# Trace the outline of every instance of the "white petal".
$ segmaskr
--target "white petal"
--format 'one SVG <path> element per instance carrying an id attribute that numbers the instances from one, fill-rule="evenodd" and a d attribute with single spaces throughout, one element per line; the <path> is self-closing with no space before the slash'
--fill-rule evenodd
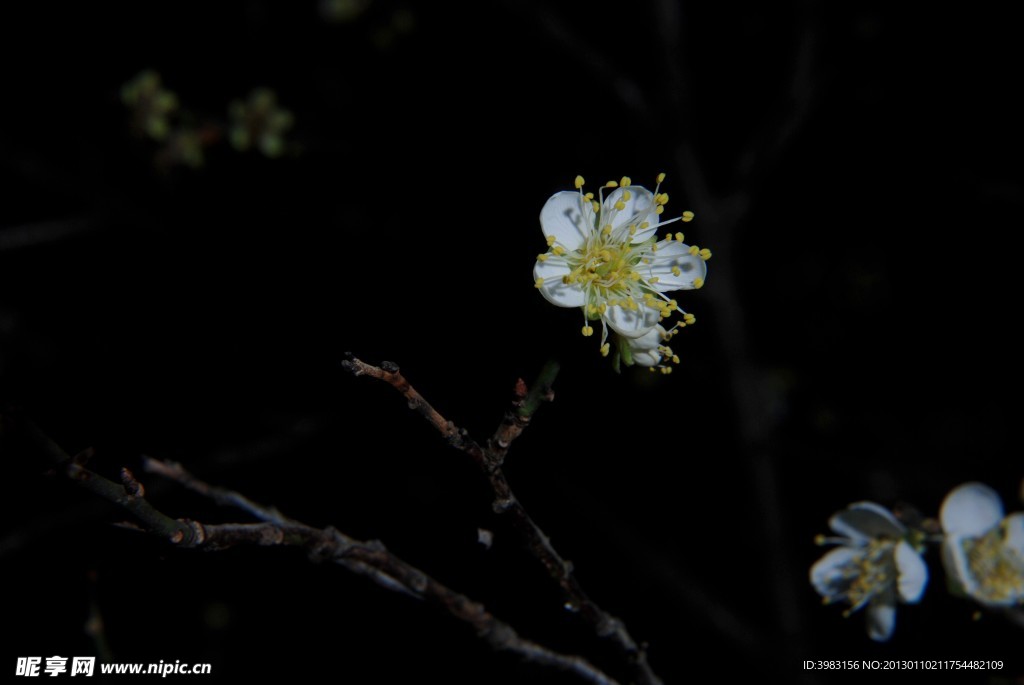
<path id="1" fill-rule="evenodd" d="M 947 536 L 942 544 L 941 555 L 943 565 L 948 582 L 957 587 L 966 594 L 972 594 L 977 588 L 977 583 L 972 580 L 967 570 L 967 560 L 962 545 L 964 537 Z"/>
<path id="2" fill-rule="evenodd" d="M 635 224 L 638 228 L 631 241 L 635 244 L 643 242 L 653 235 L 659 222 L 659 217 L 655 212 L 654 195 L 644 187 L 632 185 L 626 188 L 617 188 L 605 197 L 603 205 L 602 224 L 606 225 L 611 224 L 613 231 Z M 623 209 L 619 210 L 614 207 L 620 200 L 623 204 Z M 639 225 L 644 222 L 651 224 L 645 229 L 640 229 Z M 629 195 L 629 200 L 622 199 L 627 191 Z"/>
<path id="3" fill-rule="evenodd" d="M 927 566 L 919 553 L 906 541 L 901 541 L 897 546 L 895 552 L 895 560 L 898 572 L 898 589 L 900 598 L 906 603 L 915 603 L 919 601 L 928 582 L 929 574 Z"/>
<path id="4" fill-rule="evenodd" d="M 545 261 L 537 261 L 534 270 L 534 279 L 541 278 L 545 281 L 539 289 L 542 295 L 549 301 L 558 306 L 565 307 L 581 307 L 585 301 L 585 293 L 578 284 L 567 285 L 563 283 L 562 277 L 570 273 L 570 269 L 564 261 L 552 257 Z"/>
<path id="5" fill-rule="evenodd" d="M 893 515 L 890 511 L 873 502 L 860 502 L 849 505 L 846 510 L 836 513 L 830 520 L 830 526 L 834 531 L 851 539 L 861 544 L 865 544 L 869 539 L 882 537 L 896 539 L 903 537 L 906 531 L 904 527 Z"/>
<path id="6" fill-rule="evenodd" d="M 623 306 L 609 306 L 603 317 L 609 326 L 615 331 L 628 338 L 637 338 L 647 333 L 658 324 L 661 316 L 659 311 L 653 309 L 638 301 L 638 307 L 636 311 Z"/>
<path id="7" fill-rule="evenodd" d="M 976 537 L 982 535 L 1000 522 L 1004 512 L 1000 498 L 994 490 L 982 483 L 971 482 L 959 486 L 947 495 L 942 505 L 940 516 L 942 528 L 948 534 Z"/>
<path id="8" fill-rule="evenodd" d="M 589 203 L 581 197 L 578 192 L 562 191 L 551 196 L 542 209 L 540 215 L 541 228 L 545 237 L 555 235 L 556 243 L 571 251 L 580 247 L 585 239 L 593 230 L 593 210 Z"/>
<path id="9" fill-rule="evenodd" d="M 661 361 L 661 355 L 656 351 L 643 351 L 639 352 L 633 352 L 632 359 L 634 364 L 644 367 L 653 367 L 658 365 Z"/>
<path id="10" fill-rule="evenodd" d="M 845 575 L 845 568 L 856 560 L 863 553 L 858 550 L 848 547 L 838 547 L 828 552 L 813 565 L 810 570 L 810 580 L 816 591 L 824 597 L 832 597 L 844 592 L 851 580 Z"/>
<path id="11" fill-rule="evenodd" d="M 666 332 L 663 326 L 657 325 L 639 337 L 628 339 L 628 343 L 634 351 L 656 350 L 663 343 Z"/>
<path id="12" fill-rule="evenodd" d="M 866 613 L 867 629 L 869 637 L 873 640 L 881 642 L 887 641 L 893 633 L 895 625 L 896 608 L 892 597 L 879 597 L 867 606 Z"/>
<path id="13" fill-rule="evenodd" d="M 698 278 L 705 280 L 707 272 L 706 262 L 698 256 L 689 254 L 690 247 L 684 243 L 664 240 L 657 244 L 657 250 L 649 268 L 644 275 L 648 277 L 656 277 L 660 280 L 653 287 L 661 292 L 665 292 L 682 289 L 695 289 L 694 280 Z M 673 267 L 678 267 L 680 273 L 677 277 L 673 271 Z"/>
<path id="14" fill-rule="evenodd" d="M 633 362 L 641 366 L 649 367 L 658 365 L 663 358 L 658 348 L 663 344 L 666 331 L 663 326 L 657 325 L 650 330 L 637 338 L 620 338 L 624 344 L 629 346 Z"/>

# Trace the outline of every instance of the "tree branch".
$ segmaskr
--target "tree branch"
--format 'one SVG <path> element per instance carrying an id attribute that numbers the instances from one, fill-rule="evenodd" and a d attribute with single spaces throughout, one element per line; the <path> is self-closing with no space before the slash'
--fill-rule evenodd
<path id="1" fill-rule="evenodd" d="M 121 484 L 85 468 L 88 452 L 71 458 L 31 422 L 2 413 L 0 417 L 0 430 L 5 433 L 15 425 L 32 446 L 58 465 L 57 471 L 90 491 L 127 510 L 138 520 L 144 530 L 167 540 L 177 547 L 216 550 L 246 545 L 298 547 L 306 551 L 311 560 L 332 562 L 369 579 L 387 589 L 404 593 L 432 604 L 473 627 L 478 635 L 496 650 L 511 652 L 528 662 L 569 672 L 595 685 L 619 685 L 616 681 L 581 656 L 561 654 L 520 636 L 511 626 L 493 615 L 481 604 L 451 589 L 389 551 L 378 541 L 360 541 L 349 537 L 332 527 L 318 528 L 287 518 L 274 508 L 258 504 L 237 492 L 209 485 L 190 474 L 180 464 L 145 458 L 146 471 L 165 476 L 218 503 L 241 509 L 262 520 L 256 523 L 230 523 L 208 524 L 186 519 L 175 519 L 156 509 L 146 500 L 144 486 L 126 469 L 121 469 Z"/>
<path id="2" fill-rule="evenodd" d="M 512 525 L 522 537 L 528 550 L 543 566 L 549 575 L 560 587 L 567 607 L 582 616 L 599 637 L 610 640 L 621 652 L 631 668 L 635 681 L 641 685 L 660 685 L 661 681 L 648 664 L 645 650 L 632 637 L 623 622 L 601 609 L 586 593 L 575 576 L 572 564 L 555 550 L 548 537 L 529 515 L 514 494 L 501 467 L 509 445 L 524 429 L 543 398 L 552 398 L 550 387 L 559 368 L 553 362 L 546 365 L 532 391 L 526 393 L 521 380 L 517 384 L 513 408 L 484 447 L 433 408 L 401 374 L 398 365 L 391 362 L 382 362 L 379 368 L 350 355 L 342 365 L 356 376 L 366 375 L 390 384 L 407 399 L 410 407 L 430 422 L 453 446 L 469 455 L 487 478 L 494 497 L 492 506 L 495 512 L 508 517 Z"/>

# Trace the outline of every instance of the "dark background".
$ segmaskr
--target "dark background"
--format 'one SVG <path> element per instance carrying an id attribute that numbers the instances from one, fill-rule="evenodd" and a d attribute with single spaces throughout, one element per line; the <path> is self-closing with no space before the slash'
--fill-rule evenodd
<path id="1" fill-rule="evenodd" d="M 1015 440 L 1020 365 L 1017 336 L 1021 175 L 1020 39 L 1009 17 L 977 7 L 953 14 L 926 3 L 536 3 L 483 3 L 472 8 L 375 0 L 346 20 L 309 2 L 23 3 L 2 9 L 0 141 L 0 399 L 31 417 L 70 453 L 96 448 L 92 468 L 111 477 L 146 454 L 180 461 L 197 474 L 308 522 L 376 540 L 449 585 L 481 601 L 528 637 L 592 659 L 624 678 L 490 508 L 486 489 L 468 458 L 450 449 L 389 387 L 344 373 L 343 353 L 393 362 L 442 413 L 484 440 L 502 418 L 516 378 L 530 378 L 551 355 L 563 363 L 556 396 L 514 446 L 506 468 L 513 488 L 600 605 L 625 621 L 667 683 L 693 678 L 698 670 L 767 682 L 830 682 L 800 668 L 804 659 L 1004 659 L 1002 674 L 946 673 L 956 683 L 1024 677 L 1019 628 L 947 594 L 937 550 L 927 552 L 932 580 L 921 605 L 900 607 L 894 638 L 881 646 L 867 640 L 861 617 L 823 606 L 806 579 L 831 513 L 864 498 L 936 515 L 946 491 L 969 479 L 987 482 L 1016 510 L 1023 471 Z M 125 514 L 45 472 L 47 464 L 5 442 L 0 563 L 7 592 L 3 670 L 19 656 L 94 655 L 98 648 L 82 629 L 91 605 L 100 609 L 115 660 L 212 662 L 215 681 L 266 675 L 339 681 L 570 682 L 574 679 L 495 654 L 452 618 L 295 552 L 268 548 L 191 554 L 112 526 Z M 582 174 L 592 186 L 625 174 L 649 188 L 662 170 L 672 212 L 695 211 L 686 237 L 713 250 L 706 287 L 678 298 L 699 321 L 673 341 L 683 363 L 668 377 L 612 372 L 572 311 L 553 308 L 532 287 L 532 265 L 545 246 L 536 218 L 546 198 Z M 266 85 L 295 116 L 288 153 L 277 160 L 212 144 L 200 169 L 155 166 L 159 145 L 134 134 L 119 87 L 149 67 L 199 121 L 224 121 L 229 102 Z M 152 501 L 169 514 L 209 521 L 241 520 L 151 476 L 143 478 Z M 477 527 L 495 531 L 492 550 L 476 544 Z"/>

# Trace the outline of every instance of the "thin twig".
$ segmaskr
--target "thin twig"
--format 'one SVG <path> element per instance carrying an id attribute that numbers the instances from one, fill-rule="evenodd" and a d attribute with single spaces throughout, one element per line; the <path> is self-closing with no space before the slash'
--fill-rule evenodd
<path id="1" fill-rule="evenodd" d="M 58 471 L 85 488 L 131 512 L 147 532 L 166 539 L 178 547 L 217 550 L 246 545 L 265 546 L 289 546 L 304 549 L 312 560 L 333 562 L 390 590 L 398 591 L 431 603 L 474 628 L 478 636 L 496 650 L 510 652 L 529 662 L 566 671 L 596 685 L 619 685 L 616 681 L 581 656 L 562 654 L 522 637 L 508 624 L 494 616 L 481 604 L 451 589 L 389 551 L 378 541 L 360 541 L 349 537 L 332 527 L 318 528 L 287 518 L 272 508 L 255 503 L 239 493 L 210 485 L 194 477 L 178 464 L 146 458 L 146 471 L 162 474 L 219 503 L 238 507 L 263 520 L 256 523 L 233 523 L 205 524 L 198 521 L 173 519 L 155 508 L 145 499 L 143 486 L 126 468 L 121 471 L 121 484 L 85 468 L 84 459 L 71 458 L 33 424 L 22 419 L 17 424 L 30 443 L 59 465 Z M 7 430 L 12 422 L 9 416 L 0 414 L 0 428 Z"/>
<path id="2" fill-rule="evenodd" d="M 587 595 L 574 574 L 573 565 L 555 550 L 548 537 L 530 516 L 514 494 L 501 467 L 508 446 L 524 429 L 540 402 L 536 400 L 531 406 L 532 411 L 524 416 L 522 410 L 530 393 L 523 393 L 522 382 L 518 383 L 513 410 L 505 418 L 485 448 L 473 440 L 464 429 L 460 429 L 431 406 L 402 375 L 397 364 L 384 361 L 378 368 L 351 355 L 342 365 L 356 376 L 368 376 L 388 383 L 407 399 L 409 407 L 425 418 L 455 447 L 469 455 L 486 476 L 493 494 L 493 508 L 496 513 L 506 516 L 524 540 L 527 548 L 542 564 L 549 575 L 561 588 L 566 606 L 583 617 L 599 637 L 608 639 L 620 649 L 631 667 L 634 680 L 641 685 L 660 685 L 661 681 L 648 664 L 645 649 L 635 641 L 622 621 L 604 611 Z M 550 387 L 558 366 L 550 366 L 545 368 L 537 385 L 541 386 L 537 396 L 550 397 Z"/>
<path id="3" fill-rule="evenodd" d="M 143 469 L 149 473 L 154 473 L 175 481 L 187 488 L 212 500 L 222 506 L 228 506 L 240 509 L 265 522 L 284 525 L 294 523 L 274 507 L 266 507 L 258 504 L 237 492 L 223 488 L 210 485 L 194 477 L 177 462 L 161 460 L 143 456 Z"/>

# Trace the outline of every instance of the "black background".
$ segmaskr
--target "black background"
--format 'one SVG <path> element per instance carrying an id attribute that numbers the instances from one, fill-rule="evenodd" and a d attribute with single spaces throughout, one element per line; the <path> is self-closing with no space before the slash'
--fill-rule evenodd
<path id="1" fill-rule="evenodd" d="M 988 482 L 1016 510 L 1023 471 L 1016 443 L 1021 172 L 1020 41 L 1010 17 L 980 8 L 953 14 L 926 3 L 504 3 L 427 6 L 378 0 L 349 22 L 330 21 L 316 2 L 24 3 L 0 9 L 3 94 L 0 117 L 0 400 L 15 405 L 71 453 L 95 447 L 94 468 L 110 477 L 145 454 L 181 461 L 197 474 L 306 521 L 385 542 L 397 554 L 485 604 L 526 636 L 590 658 L 623 677 L 490 508 L 486 489 L 467 457 L 448 448 L 388 387 L 341 370 L 346 350 L 372 362 L 391 359 L 443 414 L 483 439 L 498 425 L 517 377 L 530 378 L 551 355 L 563 363 L 555 398 L 513 448 L 506 471 L 516 492 L 601 606 L 625 620 L 666 682 L 684 682 L 698 670 L 771 682 L 829 682 L 801 668 L 804 659 L 1002 659 L 1011 667 L 1001 674 L 949 673 L 956 683 L 1024 676 L 1019 629 L 946 593 L 937 550 L 927 552 L 932 579 L 921 605 L 900 608 L 894 638 L 881 646 L 867 640 L 861 617 L 823 606 L 806 579 L 830 514 L 857 500 L 910 504 L 934 516 L 946 492 L 967 479 Z M 3 670 L 17 657 L 96 654 L 82 626 L 94 601 L 116 660 L 212 662 L 215 681 L 267 675 L 361 683 L 430 678 L 450 682 L 570 682 L 574 679 L 493 653 L 464 626 L 431 608 L 284 549 L 182 552 L 111 525 L 125 514 L 45 472 L 45 463 L 6 446 L 0 566 L 8 593 Z M 582 174 L 591 186 L 625 174 L 648 188 L 664 170 L 671 211 L 696 211 L 686 237 L 713 250 L 706 288 L 678 297 L 699 322 L 674 340 L 683 362 L 670 377 L 612 372 L 593 339 L 579 337 L 579 313 L 550 306 L 532 287 L 532 264 L 545 245 L 536 218 L 546 198 Z M 119 86 L 150 67 L 198 118 L 223 118 L 230 101 L 266 85 L 295 116 L 289 155 L 274 160 L 216 145 L 200 170 L 155 168 L 156 144 L 133 135 Z M 241 519 L 151 477 L 144 478 L 152 501 L 171 515 L 214 521 Z M 491 551 L 476 544 L 477 527 L 495 531 Z"/>

